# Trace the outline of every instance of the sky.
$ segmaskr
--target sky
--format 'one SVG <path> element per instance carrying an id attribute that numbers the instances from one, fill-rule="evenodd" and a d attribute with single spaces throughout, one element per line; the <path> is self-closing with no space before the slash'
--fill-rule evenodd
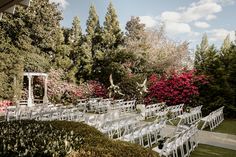
<path id="1" fill-rule="evenodd" d="M 145 24 L 147 28 L 154 27 L 159 27 L 161 23 L 165 25 L 165 30 L 169 38 L 177 42 L 181 42 L 186 41 L 190 43 L 190 48 L 194 49 L 200 42 L 203 34 L 206 33 L 211 44 L 215 44 L 218 48 L 226 36 L 229 34 L 232 41 L 235 40 L 236 20 L 236 0 L 49 0 L 52 2 L 59 3 L 63 14 L 63 20 L 60 24 L 65 27 L 71 27 L 72 20 L 77 15 L 80 19 L 82 28 L 84 32 L 86 28 L 86 23 L 88 16 L 89 8 L 92 3 L 95 6 L 99 17 L 100 23 L 103 23 L 109 2 L 112 2 L 116 10 L 120 24 L 121 29 L 125 32 L 125 26 L 132 16 L 140 16 L 141 22 Z"/>

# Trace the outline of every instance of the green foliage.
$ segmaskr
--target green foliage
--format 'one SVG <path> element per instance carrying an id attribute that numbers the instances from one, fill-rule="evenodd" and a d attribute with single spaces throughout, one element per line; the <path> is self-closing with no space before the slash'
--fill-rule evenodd
<path id="1" fill-rule="evenodd" d="M 213 46 L 208 46 L 207 39 L 204 35 L 201 45 L 197 47 L 196 55 L 195 60 L 195 67 L 198 73 L 207 75 L 209 78 L 209 84 L 205 86 L 200 88 L 200 98 L 195 103 L 200 105 L 201 103 L 203 106 L 203 112 L 205 115 L 221 106 L 225 106 L 225 111 L 226 116 L 230 117 L 234 117 L 236 112 L 235 93 L 236 93 L 235 86 L 235 68 L 235 63 L 236 59 L 235 52 L 236 54 L 235 44 L 229 42 L 229 37 L 226 38 L 220 50 L 216 50 Z"/>
<path id="2" fill-rule="evenodd" d="M 103 32 L 102 36 L 103 42 L 102 42 L 104 50 L 105 49 L 112 49 L 116 48 L 122 44 L 123 42 L 123 34 L 119 26 L 119 21 L 118 21 L 116 12 L 114 7 L 112 3 L 110 1 L 108 8 L 107 7 L 107 12 L 105 18 Z"/>
<path id="3" fill-rule="evenodd" d="M 145 79 L 143 75 L 139 74 L 140 75 L 134 75 L 130 76 L 128 75 L 122 78 L 120 85 L 121 90 L 125 95 L 126 97 L 124 98 L 129 99 L 136 98 L 140 103 L 144 103 L 142 102 L 145 95 L 141 95 L 140 92 L 139 93 L 137 86 L 138 88 L 137 83 L 140 83 L 141 84 L 144 80 Z"/>
<path id="4" fill-rule="evenodd" d="M 130 21 L 128 21 L 125 28 L 126 28 L 125 47 L 125 51 L 131 55 L 133 55 L 133 57 L 129 62 L 131 63 L 130 70 L 134 73 L 145 73 L 150 70 L 149 69 L 147 63 L 146 55 L 147 55 L 148 48 L 150 47 L 149 43 L 147 43 L 147 33 L 145 30 L 145 25 L 141 23 L 139 17 L 131 17 Z"/>
<path id="5" fill-rule="evenodd" d="M 81 45 L 82 39 L 82 30 L 80 26 L 80 21 L 78 16 L 77 16 L 75 17 L 74 18 L 72 23 L 72 27 L 71 32 L 69 37 L 69 41 L 73 46 L 77 46 Z"/>
<path id="6" fill-rule="evenodd" d="M 0 40 L 0 58 L 1 62 L 0 63 L 0 87 L 1 85 L 0 94 L 0 99 L 16 100 L 16 99 L 20 97 L 20 90 L 22 86 L 21 82 L 17 81 L 22 79 L 23 65 L 23 61 L 22 57 L 18 54 L 19 50 L 10 44 L 6 40 L 2 39 L 4 40 Z"/>
<path id="7" fill-rule="evenodd" d="M 63 128 L 69 131 L 73 130 L 74 132 L 79 134 L 83 138 L 84 142 L 80 150 L 74 153 L 74 155 L 80 157 L 80 156 L 89 157 L 105 156 L 116 157 L 136 157 L 140 156 L 145 157 L 158 157 L 158 154 L 149 149 L 143 148 L 139 145 L 133 144 L 127 142 L 117 141 L 112 140 L 107 137 L 106 137 L 100 132 L 94 128 L 86 125 L 82 123 L 72 122 L 57 122 L 57 121 L 51 123 L 54 128 L 55 126 L 58 130 Z"/>
<path id="8" fill-rule="evenodd" d="M 96 12 L 96 10 L 94 5 L 91 5 L 89 11 L 89 16 L 87 21 L 87 25 L 86 32 L 87 33 L 85 39 L 86 37 L 86 41 L 90 48 L 91 51 L 93 46 L 93 45 L 97 44 L 94 41 L 94 39 L 98 30 L 97 30 L 100 26 L 99 22 L 99 18 Z"/>
<path id="9" fill-rule="evenodd" d="M 50 68 L 50 63 L 47 57 L 45 57 L 42 55 L 40 55 L 36 53 L 31 53 L 29 52 L 24 58 L 24 71 L 33 72 L 44 72 L 49 70 Z"/>
<path id="10" fill-rule="evenodd" d="M 73 131 L 68 131 L 63 128 L 57 129 L 47 122 L 25 121 L 15 121 L 11 122 L 5 122 L 1 123 L 0 130 L 0 141 L 2 141 L 0 144 L 0 156 L 49 156 L 47 157 L 54 156 L 64 156 L 68 154 L 73 150 L 78 150 L 84 142 L 82 136 L 77 133 Z"/>
<path id="11" fill-rule="evenodd" d="M 117 61 L 115 56 L 116 56 L 122 53 L 122 49 L 120 47 L 122 46 L 123 42 L 123 34 L 120 29 L 119 24 L 115 10 L 111 2 L 107 8 L 107 12 L 105 18 L 104 24 L 104 28 L 102 30 L 98 25 L 95 29 L 95 36 L 93 42 L 94 43 L 96 43 L 92 49 L 93 61 L 93 65 L 92 72 L 93 78 L 97 78 L 101 81 L 106 85 L 109 86 L 109 82 L 108 79 L 110 74 L 113 74 L 117 81 L 119 81 L 121 77 L 125 75 L 125 70 L 123 66 L 122 67 L 123 60 L 121 61 Z"/>
<path id="12" fill-rule="evenodd" d="M 143 38 L 145 38 L 145 24 L 140 23 L 140 18 L 138 17 L 133 17 L 132 15 L 130 22 L 129 20 L 126 24 L 126 27 L 125 27 L 127 31 L 126 34 L 127 38 L 129 38 L 133 40 L 139 40 Z"/>
<path id="13" fill-rule="evenodd" d="M 5 122 L 1 123 L 0 130 L 0 140 L 2 141 L 0 144 L 0 156 L 12 156 L 10 157 L 18 156 L 46 156 L 50 157 L 54 156 L 81 157 L 81 156 L 88 157 L 107 156 L 114 157 L 136 157 L 140 156 L 145 157 L 158 157 L 158 154 L 149 149 L 143 148 L 138 145 L 120 141 L 115 141 L 110 139 L 94 128 L 82 123 L 75 122 L 57 121 L 48 122 L 26 121 L 16 121 L 12 122 Z"/>
<path id="14" fill-rule="evenodd" d="M 71 48 L 70 58 L 72 59 L 73 63 L 74 64 L 70 67 L 74 67 L 74 71 L 76 68 L 77 72 L 73 75 L 75 75 L 78 81 L 81 82 L 85 80 L 83 79 L 88 79 L 91 73 L 92 63 L 92 54 L 90 48 L 91 50 L 91 42 L 89 45 L 88 42 L 84 42 L 84 38 L 82 34 L 82 30 L 80 26 L 80 21 L 78 17 L 75 17 L 73 21 L 72 26 L 71 32 L 69 37 Z"/>

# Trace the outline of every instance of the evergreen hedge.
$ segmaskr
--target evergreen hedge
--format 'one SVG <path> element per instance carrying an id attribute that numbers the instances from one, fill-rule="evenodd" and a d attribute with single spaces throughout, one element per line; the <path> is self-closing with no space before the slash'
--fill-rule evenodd
<path id="1" fill-rule="evenodd" d="M 45 122 L 32 121 L 26 120 L 27 121 L 22 121 L 4 122 L 0 123 L 0 157 L 16 157 L 21 156 L 26 157 L 30 156 L 45 157 L 57 156 L 60 157 L 64 156 L 71 157 L 82 157 L 80 156 L 89 157 L 107 156 L 112 157 L 157 157 L 158 154 L 149 149 L 143 148 L 139 145 L 133 144 L 127 142 L 110 140 L 110 139 L 94 128 L 82 123 L 76 122 L 59 121 Z"/>

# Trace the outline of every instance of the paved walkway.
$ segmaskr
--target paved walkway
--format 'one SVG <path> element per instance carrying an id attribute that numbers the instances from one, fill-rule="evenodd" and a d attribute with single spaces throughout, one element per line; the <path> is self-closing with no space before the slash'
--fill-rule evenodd
<path id="1" fill-rule="evenodd" d="M 199 143 L 204 144 L 215 146 L 219 147 L 226 148 L 234 150 L 236 150 L 236 135 L 233 135 L 221 133 L 206 131 L 199 131 Z M 163 130 L 162 134 L 166 136 L 171 136 L 173 133 L 176 127 L 175 126 L 167 125 L 168 126 L 164 129 Z"/>

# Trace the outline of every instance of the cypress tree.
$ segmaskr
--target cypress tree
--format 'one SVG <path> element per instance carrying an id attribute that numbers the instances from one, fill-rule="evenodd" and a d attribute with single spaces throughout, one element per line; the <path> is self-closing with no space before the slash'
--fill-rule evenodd
<path id="1" fill-rule="evenodd" d="M 69 42 L 74 46 L 76 46 L 81 45 L 82 39 L 82 30 L 80 25 L 80 21 L 78 16 L 77 16 L 75 17 L 74 18 L 72 23 L 72 27 L 71 32 L 69 38 Z"/>
<path id="2" fill-rule="evenodd" d="M 87 25 L 86 32 L 87 33 L 85 39 L 86 39 L 85 41 L 91 49 L 92 52 L 92 48 L 94 44 L 95 45 L 97 43 L 93 43 L 93 41 L 96 35 L 98 29 L 96 29 L 100 27 L 98 15 L 97 16 L 96 10 L 94 5 L 91 5 L 89 10 L 89 14 L 86 25 Z"/>
<path id="3" fill-rule="evenodd" d="M 125 33 L 127 38 L 134 40 L 139 40 L 143 38 L 146 38 L 145 33 L 145 24 L 140 23 L 140 18 L 138 17 L 134 17 L 132 16 L 130 20 L 126 23 L 126 27 L 124 28 L 128 31 Z"/>
<path id="4" fill-rule="evenodd" d="M 199 46 L 198 44 L 195 52 L 195 57 L 194 64 L 195 68 L 199 71 L 197 72 L 200 72 L 205 68 L 204 65 L 206 61 L 206 54 L 209 47 L 208 40 L 208 38 L 206 34 L 204 34 L 202 38 L 202 40 Z"/>
<path id="5" fill-rule="evenodd" d="M 85 38 L 82 34 L 82 30 L 80 25 L 80 21 L 78 17 L 75 17 L 72 24 L 72 27 L 69 39 L 71 46 L 72 49 L 70 54 L 70 58 L 72 59 L 74 67 L 72 68 L 74 72 L 76 67 L 76 77 L 79 82 L 86 80 L 87 80 L 90 75 L 91 71 L 91 66 L 92 68 L 91 61 L 91 45 L 89 45 L 86 41 L 86 36 Z"/>
<path id="6" fill-rule="evenodd" d="M 102 39 L 103 37 L 103 45 L 105 49 L 111 49 L 118 48 L 122 43 L 123 45 L 123 34 L 120 29 L 119 24 L 118 18 L 114 7 L 112 3 L 110 1 L 108 8 L 107 7 L 107 12 L 105 18 L 103 32 Z"/>

